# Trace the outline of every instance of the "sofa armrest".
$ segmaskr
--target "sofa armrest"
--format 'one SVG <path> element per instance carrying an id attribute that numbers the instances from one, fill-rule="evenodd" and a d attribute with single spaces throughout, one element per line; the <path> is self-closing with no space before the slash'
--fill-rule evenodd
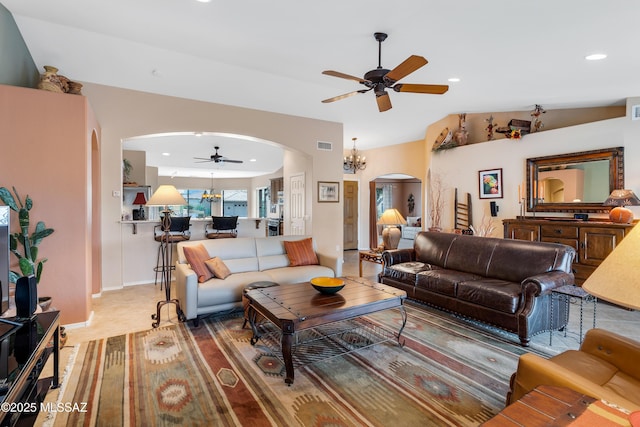
<path id="1" fill-rule="evenodd" d="M 320 265 L 330 268 L 334 271 L 335 277 L 339 277 L 342 276 L 342 265 L 343 261 L 341 257 L 324 254 L 317 252 L 316 254 L 318 258 Z"/>
<path id="2" fill-rule="evenodd" d="M 386 250 L 382 253 L 382 259 L 385 266 L 388 266 L 405 262 L 415 261 L 415 250 L 411 248 L 404 249 Z"/>
<path id="3" fill-rule="evenodd" d="M 507 404 L 511 404 L 540 385 L 549 385 L 569 388 L 583 394 L 610 402 L 629 410 L 635 410 L 640 409 L 638 405 L 628 400 L 624 397 L 591 381 L 586 378 L 576 374 L 550 360 L 541 357 L 532 353 L 526 353 L 520 356 L 516 373 L 512 379 L 510 392 L 507 396 Z"/>
<path id="4" fill-rule="evenodd" d="M 553 289 L 561 286 L 574 284 L 575 280 L 573 274 L 560 271 L 553 271 L 544 273 L 528 277 L 521 282 L 522 288 L 525 293 L 531 293 L 535 296 L 543 295 L 549 293 Z"/>
<path id="5" fill-rule="evenodd" d="M 640 365 L 638 362 L 640 355 L 640 342 L 631 339 L 606 330 L 596 328 L 588 330 L 579 350 L 593 355 L 613 365 L 621 371 L 637 380 L 640 380 Z"/>
<path id="6" fill-rule="evenodd" d="M 192 270 L 188 264 L 176 263 L 175 274 L 175 284 L 176 296 L 180 303 L 180 306 L 187 320 L 193 319 L 197 317 L 198 297 L 198 281 L 196 273 Z"/>

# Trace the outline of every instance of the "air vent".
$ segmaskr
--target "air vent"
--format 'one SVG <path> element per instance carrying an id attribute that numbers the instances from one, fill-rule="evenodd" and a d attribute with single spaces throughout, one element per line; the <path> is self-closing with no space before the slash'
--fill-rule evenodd
<path id="1" fill-rule="evenodd" d="M 631 107 L 631 116 L 632 120 L 636 120 L 640 119 L 640 105 L 635 105 Z"/>
<path id="2" fill-rule="evenodd" d="M 317 149 L 323 151 L 332 151 L 332 143 L 329 142 L 317 141 Z"/>

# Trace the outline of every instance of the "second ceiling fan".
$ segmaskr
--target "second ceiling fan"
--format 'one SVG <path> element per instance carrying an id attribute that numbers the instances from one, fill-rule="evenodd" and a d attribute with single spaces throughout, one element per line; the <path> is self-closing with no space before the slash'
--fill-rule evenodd
<path id="1" fill-rule="evenodd" d="M 443 94 L 448 91 L 449 85 L 411 84 L 396 83 L 400 80 L 428 63 L 424 57 L 416 55 L 412 55 L 392 70 L 382 68 L 381 63 L 381 47 L 382 43 L 387 37 L 386 33 L 377 32 L 373 34 L 379 45 L 379 59 L 377 68 L 366 73 L 362 79 L 358 77 L 331 70 L 322 71 L 322 74 L 357 81 L 368 88 L 351 92 L 321 101 L 324 103 L 328 103 L 340 100 L 361 93 L 365 93 L 373 90 L 376 96 L 377 105 L 380 112 L 386 111 L 392 108 L 390 97 L 386 90 L 387 88 L 392 89 L 396 92 L 405 92 L 429 94 Z"/>
<path id="2" fill-rule="evenodd" d="M 203 162 L 226 163 L 243 163 L 243 161 L 241 160 L 232 160 L 225 157 L 219 154 L 218 153 L 219 147 L 215 145 L 214 150 L 215 148 L 215 153 L 213 154 L 208 158 L 203 158 L 195 157 L 193 158 L 200 161 L 197 163 Z"/>

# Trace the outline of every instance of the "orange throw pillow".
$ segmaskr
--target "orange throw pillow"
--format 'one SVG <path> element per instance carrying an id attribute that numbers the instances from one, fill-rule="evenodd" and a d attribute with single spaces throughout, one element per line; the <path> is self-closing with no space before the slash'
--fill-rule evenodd
<path id="1" fill-rule="evenodd" d="M 190 265 L 192 269 L 197 275 L 199 283 L 205 282 L 214 276 L 204 263 L 211 258 L 204 246 L 201 244 L 193 246 L 184 246 L 183 250 L 187 261 Z"/>
<path id="2" fill-rule="evenodd" d="M 215 277 L 223 280 L 231 274 L 230 270 L 228 268 L 224 262 L 218 257 L 214 257 L 204 262 L 205 264 Z"/>
<path id="3" fill-rule="evenodd" d="M 317 256 L 313 248 L 312 237 L 297 241 L 284 241 L 284 247 L 290 262 L 290 266 L 298 266 L 319 264 Z"/>

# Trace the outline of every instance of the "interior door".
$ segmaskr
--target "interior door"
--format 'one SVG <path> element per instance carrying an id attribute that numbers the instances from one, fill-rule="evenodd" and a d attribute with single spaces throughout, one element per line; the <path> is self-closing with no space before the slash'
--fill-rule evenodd
<path id="1" fill-rule="evenodd" d="M 291 226 L 287 233 L 291 235 L 305 235 L 305 173 L 295 175 L 290 176 L 290 222 Z"/>
<path id="2" fill-rule="evenodd" d="M 344 181 L 343 200 L 344 198 L 343 211 L 344 226 L 343 237 L 343 244 L 344 250 L 351 250 L 358 249 L 358 181 Z"/>

